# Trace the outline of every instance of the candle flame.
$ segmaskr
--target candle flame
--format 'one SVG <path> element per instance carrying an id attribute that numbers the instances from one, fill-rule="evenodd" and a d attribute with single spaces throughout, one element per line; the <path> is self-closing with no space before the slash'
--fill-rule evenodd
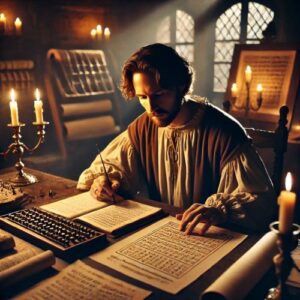
<path id="1" fill-rule="evenodd" d="M 251 73 L 252 71 L 250 65 L 247 65 L 246 68 L 245 72 L 247 72 Z"/>
<path id="2" fill-rule="evenodd" d="M 0 21 L 2 21 L 2 22 L 6 21 L 6 18 L 4 13 L 1 13 L 0 16 Z"/>
<path id="3" fill-rule="evenodd" d="M 262 92 L 263 90 L 262 84 L 259 83 L 257 86 L 257 92 Z"/>
<path id="4" fill-rule="evenodd" d="M 16 27 L 20 27 L 22 24 L 22 22 L 18 16 L 15 21 L 15 25 Z"/>
<path id="5" fill-rule="evenodd" d="M 96 31 L 99 33 L 103 32 L 102 31 L 102 27 L 99 23 L 96 27 Z"/>
<path id="6" fill-rule="evenodd" d="M 292 176 L 290 172 L 288 172 L 285 179 L 285 186 L 287 191 L 291 191 L 292 185 Z"/>
<path id="7" fill-rule="evenodd" d="M 231 89 L 231 91 L 237 91 L 238 89 L 237 84 L 235 83 L 233 83 Z"/>
<path id="8" fill-rule="evenodd" d="M 109 36 L 110 35 L 110 31 L 109 27 L 105 27 L 104 31 L 104 35 L 108 35 Z"/>
<path id="9" fill-rule="evenodd" d="M 95 37 L 97 32 L 96 29 L 92 29 L 90 33 L 92 37 Z"/>
<path id="10" fill-rule="evenodd" d="M 16 94 L 14 89 L 12 88 L 10 92 L 10 97 L 12 102 L 13 100 L 13 103 L 16 99 Z"/>
<path id="11" fill-rule="evenodd" d="M 41 100 L 40 99 L 40 93 L 38 88 L 36 88 L 35 91 L 35 96 L 37 101 Z"/>

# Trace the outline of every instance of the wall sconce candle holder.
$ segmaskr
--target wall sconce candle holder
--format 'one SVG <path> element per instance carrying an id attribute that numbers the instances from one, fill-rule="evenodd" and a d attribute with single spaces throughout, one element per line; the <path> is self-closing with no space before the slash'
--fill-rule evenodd
<path id="1" fill-rule="evenodd" d="M 300 234 L 300 226 L 297 224 L 293 224 L 291 231 L 285 234 L 279 232 L 279 223 L 280 222 L 276 221 L 270 224 L 270 228 L 277 236 L 277 245 L 279 253 L 274 256 L 273 261 L 275 266 L 275 270 L 278 283 L 277 286 L 270 289 L 267 296 L 264 300 L 286 300 L 290 299 L 286 282 L 293 267 L 295 267 L 300 273 L 300 270 L 295 263 L 291 255 L 291 251 L 297 247 L 298 242 L 298 238 Z"/>
<path id="2" fill-rule="evenodd" d="M 236 83 L 232 84 L 232 90 L 231 88 L 232 94 L 229 100 L 225 100 L 223 103 L 223 108 L 226 112 L 230 112 L 231 108 L 233 107 L 237 110 L 244 110 L 246 119 L 247 119 L 250 111 L 258 111 L 261 107 L 263 102 L 262 91 L 262 86 L 260 83 L 257 87 L 257 91 L 256 104 L 251 103 L 250 93 L 251 81 L 247 81 L 245 82 L 246 88 L 246 98 L 244 103 L 238 103 L 237 100 L 238 96 L 238 92 Z"/>
<path id="3" fill-rule="evenodd" d="M 22 122 L 17 125 L 7 124 L 8 127 L 12 128 L 12 137 L 13 141 L 8 147 L 6 151 L 0 153 L 0 155 L 6 156 L 11 152 L 17 156 L 17 162 L 15 163 L 15 167 L 17 171 L 17 175 L 9 180 L 11 184 L 17 187 L 20 186 L 24 186 L 38 182 L 38 179 L 34 175 L 27 173 L 23 170 L 25 165 L 22 160 L 25 151 L 28 151 L 30 153 L 34 152 L 43 142 L 44 144 L 45 136 L 45 126 L 50 123 L 44 121 L 41 123 L 32 122 L 37 129 L 38 140 L 35 146 L 31 148 L 24 144 L 21 140 L 22 136 L 21 135 L 21 128 L 25 126 Z"/>
<path id="4" fill-rule="evenodd" d="M 258 95 L 256 99 L 256 105 L 253 105 L 250 98 L 250 90 L 251 82 L 246 82 L 246 100 L 244 104 L 237 104 L 236 101 L 237 97 L 236 96 L 231 98 L 231 105 L 238 110 L 245 110 L 245 116 L 247 117 L 249 113 L 250 110 L 254 111 L 258 111 L 260 109 L 263 102 L 262 93 L 258 91 Z"/>

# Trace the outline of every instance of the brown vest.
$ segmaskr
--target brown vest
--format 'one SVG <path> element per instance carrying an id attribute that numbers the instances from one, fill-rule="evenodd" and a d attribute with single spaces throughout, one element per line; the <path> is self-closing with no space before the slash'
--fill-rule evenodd
<path id="1" fill-rule="evenodd" d="M 240 124 L 234 119 L 214 106 L 208 103 L 197 103 L 196 105 L 205 110 L 204 116 L 197 126 L 197 125 L 189 130 L 200 130 L 200 136 L 199 143 L 195 144 L 196 150 L 194 153 L 199 153 L 193 158 L 194 164 L 194 174 L 190 174 L 191 180 L 191 197 L 194 202 L 204 203 L 207 198 L 216 192 L 218 187 L 222 169 L 226 163 L 233 159 L 238 153 L 241 145 L 249 141 L 247 134 Z M 139 155 L 144 174 L 137 174 L 137 176 L 145 176 L 148 187 L 150 198 L 160 201 L 162 200 L 157 188 L 158 186 L 158 126 L 152 122 L 146 113 L 144 113 L 131 123 L 128 128 L 129 137 L 136 151 Z"/>

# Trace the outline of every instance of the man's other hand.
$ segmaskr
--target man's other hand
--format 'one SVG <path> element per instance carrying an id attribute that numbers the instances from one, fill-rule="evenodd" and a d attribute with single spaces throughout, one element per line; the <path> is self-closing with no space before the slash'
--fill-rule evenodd
<path id="1" fill-rule="evenodd" d="M 94 181 L 91 187 L 90 192 L 93 197 L 98 200 L 108 202 L 112 202 L 116 201 L 118 202 L 123 200 L 124 199 L 120 196 L 116 194 L 120 186 L 120 182 L 118 180 L 114 179 L 110 179 L 111 183 L 112 184 L 109 183 L 104 175 L 102 175 L 97 178 Z"/>
<path id="2" fill-rule="evenodd" d="M 188 235 L 193 232 L 197 234 L 204 235 L 211 225 L 215 225 L 219 223 L 223 220 L 222 212 L 218 209 L 214 207 L 208 207 L 202 204 L 195 203 L 189 207 L 183 214 L 177 214 L 176 216 L 177 220 L 181 220 L 180 227 L 179 226 L 180 231 L 184 231 Z M 202 227 L 195 228 L 199 223 L 203 223 Z"/>

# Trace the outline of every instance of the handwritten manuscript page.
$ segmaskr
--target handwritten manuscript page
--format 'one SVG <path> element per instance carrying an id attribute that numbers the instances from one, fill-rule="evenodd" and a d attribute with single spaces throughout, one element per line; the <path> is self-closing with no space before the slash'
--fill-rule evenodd
<path id="1" fill-rule="evenodd" d="M 94 226 L 106 232 L 111 233 L 116 230 L 134 222 L 152 215 L 162 210 L 160 209 L 162 208 L 154 207 L 133 201 L 129 200 L 126 200 L 121 202 L 90 213 L 82 216 L 78 218 L 78 219 Z"/>
<path id="2" fill-rule="evenodd" d="M 241 93 L 237 99 L 237 106 L 241 106 L 246 103 L 246 98 L 245 71 L 247 65 L 250 65 L 253 73 L 250 88 L 250 101 L 254 107 L 256 106 L 257 94 L 256 88 L 259 83 L 263 85 L 263 101 L 262 106 L 258 112 L 259 113 L 264 113 L 277 115 L 278 113 L 279 107 L 286 104 L 291 81 L 292 74 L 296 53 L 294 50 L 288 51 L 248 51 L 246 50 L 241 53 L 236 81 Z"/>
<path id="3" fill-rule="evenodd" d="M 108 205 L 108 203 L 101 201 L 99 201 L 93 198 L 89 191 L 73 196 L 69 197 L 65 199 L 41 206 L 42 209 L 49 211 L 68 218 L 74 218 L 86 213 L 102 208 Z"/>
<path id="4" fill-rule="evenodd" d="M 118 279 L 112 277 L 85 264 L 81 261 L 77 261 L 62 271 L 57 275 L 49 279 L 32 289 L 24 293 L 15 299 L 22 300 L 29 299 L 33 300 L 52 299 L 77 300 L 103 299 L 108 300 L 113 300 L 117 299 L 124 300 L 137 300 L 144 299 L 151 294 L 151 292 L 134 286 Z"/>
<path id="5" fill-rule="evenodd" d="M 91 256 L 91 259 L 129 276 L 151 285 L 169 293 L 176 294 L 206 271 L 245 239 L 245 235 L 240 234 L 216 227 L 211 227 L 208 233 L 204 236 L 194 235 L 188 236 L 178 230 L 179 221 L 172 217 L 167 217 L 105 249 Z"/>

